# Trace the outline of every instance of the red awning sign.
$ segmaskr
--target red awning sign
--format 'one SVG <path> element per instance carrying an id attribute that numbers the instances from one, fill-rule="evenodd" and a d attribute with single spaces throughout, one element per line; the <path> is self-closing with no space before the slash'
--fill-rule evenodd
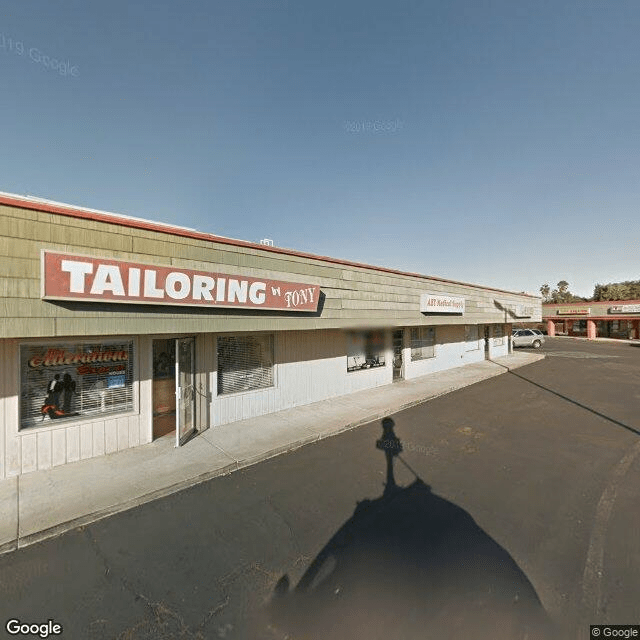
<path id="1" fill-rule="evenodd" d="M 317 311 L 320 292 L 319 285 L 289 282 L 245 276 L 135 263 L 117 260 L 73 255 L 42 251 L 42 298 L 54 300 L 88 300 L 113 303 L 203 306 L 299 311 Z"/>

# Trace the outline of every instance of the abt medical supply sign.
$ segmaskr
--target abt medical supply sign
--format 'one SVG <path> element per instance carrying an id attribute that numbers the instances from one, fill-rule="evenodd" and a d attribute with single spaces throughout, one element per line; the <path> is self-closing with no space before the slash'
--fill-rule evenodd
<path id="1" fill-rule="evenodd" d="M 301 311 L 317 311 L 320 292 L 319 285 L 287 282 L 244 276 L 134 263 L 123 261 L 80 256 L 42 251 L 42 298 L 46 300 L 88 300 L 113 303 L 203 306 Z"/>
<path id="2" fill-rule="evenodd" d="M 462 314 L 464 314 L 465 308 L 465 298 L 459 297 L 437 295 L 425 293 L 421 294 L 420 303 L 420 311 L 424 313 Z"/>

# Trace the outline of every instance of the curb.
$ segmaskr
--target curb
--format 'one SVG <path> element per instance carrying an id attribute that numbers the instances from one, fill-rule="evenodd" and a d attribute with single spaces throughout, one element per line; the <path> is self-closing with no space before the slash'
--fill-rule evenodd
<path id="1" fill-rule="evenodd" d="M 578 341 L 587 341 L 593 343 L 616 344 L 627 344 L 630 346 L 640 346 L 640 340 L 636 339 L 612 338 L 603 337 L 589 338 L 582 336 L 574 336 L 557 335 L 548 338 L 553 338 L 566 339 Z"/>
<path id="2" fill-rule="evenodd" d="M 81 528 L 94 522 L 152 501 L 159 499 L 217 477 L 228 475 L 239 468 L 237 463 L 232 463 L 224 467 L 206 472 L 194 477 L 153 491 L 135 498 L 56 525 L 47 529 L 18 538 L 16 548 L 21 549 L 41 541 L 58 536 L 70 530 Z"/>
<path id="3" fill-rule="evenodd" d="M 331 433 L 307 436 L 253 457 L 235 461 L 223 467 L 205 472 L 196 476 L 150 492 L 133 499 L 73 519 L 35 533 L 20 537 L 15 540 L 0 545 L 0 556 L 61 535 L 71 530 L 82 529 L 88 525 L 116 514 L 168 496 L 203 483 L 209 480 L 221 477 L 311 444 L 339 435 L 363 425 L 383 418 L 392 413 L 396 413 L 425 403 L 453 392 L 501 375 L 510 371 L 539 361 L 545 358 L 545 354 L 529 354 L 532 360 L 519 364 L 508 366 L 497 362 L 490 361 L 503 369 L 489 372 L 481 378 L 458 385 L 453 385 L 432 395 L 405 402 L 397 406 L 388 407 L 384 410 L 369 414 L 338 428 Z"/>

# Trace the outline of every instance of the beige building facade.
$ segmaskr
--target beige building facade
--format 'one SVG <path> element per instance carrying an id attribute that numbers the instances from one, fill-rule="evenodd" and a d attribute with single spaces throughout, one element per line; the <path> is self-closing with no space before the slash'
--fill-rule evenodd
<path id="1" fill-rule="evenodd" d="M 542 316 L 545 323 L 548 335 L 584 336 L 590 339 L 595 339 L 599 337 L 608 338 L 636 340 L 640 339 L 640 300 L 620 300 L 616 301 L 600 301 L 548 304 L 544 304 L 542 308 Z"/>
<path id="2" fill-rule="evenodd" d="M 108 213 L 0 193 L 0 479 L 140 446 L 160 437 L 175 437 L 177 446 L 204 430 L 265 414 L 509 354 L 512 323 L 541 321 L 541 305 L 538 297 L 255 244 Z"/>

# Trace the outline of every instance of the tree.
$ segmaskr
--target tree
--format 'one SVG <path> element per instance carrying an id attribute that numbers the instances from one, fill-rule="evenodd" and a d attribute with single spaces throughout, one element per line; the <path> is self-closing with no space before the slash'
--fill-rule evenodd
<path id="1" fill-rule="evenodd" d="M 586 299 L 572 294 L 569 290 L 569 282 L 562 280 L 557 283 L 556 288 L 551 291 L 549 285 L 546 283 L 540 287 L 540 291 L 543 297 L 543 303 L 564 303 L 586 301 Z"/>
<path id="2" fill-rule="evenodd" d="M 572 297 L 572 295 L 569 291 L 569 284 L 566 280 L 562 280 L 557 283 L 558 301 L 561 302 L 569 302 L 568 298 Z"/>
<path id="3" fill-rule="evenodd" d="M 596 284 L 594 288 L 593 301 L 614 301 L 621 300 L 640 299 L 640 280 L 635 281 L 627 281 L 615 283 L 601 284 Z"/>
<path id="4" fill-rule="evenodd" d="M 605 286 L 598 283 L 596 283 L 594 287 L 594 292 L 592 298 L 593 301 L 600 301 L 604 299 L 603 297 Z"/>
<path id="5" fill-rule="evenodd" d="M 548 302 L 550 301 L 550 295 L 551 291 L 550 287 L 548 283 L 544 283 L 539 289 L 541 294 L 543 298 L 543 302 L 547 303 Z"/>

